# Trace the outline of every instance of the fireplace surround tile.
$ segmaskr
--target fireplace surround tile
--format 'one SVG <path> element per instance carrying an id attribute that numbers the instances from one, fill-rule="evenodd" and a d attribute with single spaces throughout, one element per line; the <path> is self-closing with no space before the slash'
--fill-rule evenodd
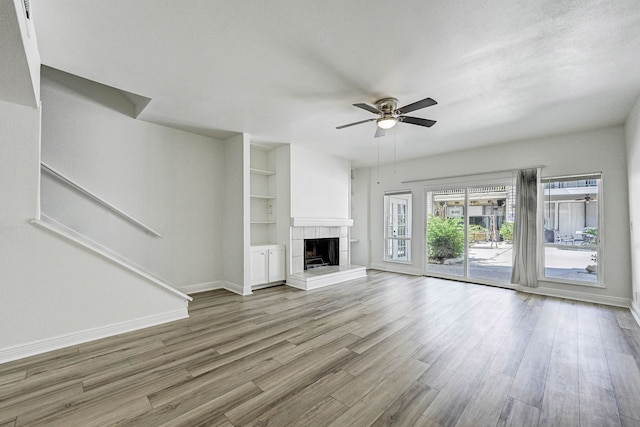
<path id="1" fill-rule="evenodd" d="M 339 237 L 340 235 L 340 227 L 316 227 L 317 229 L 317 237 L 320 238 L 326 238 Z"/>
<path id="2" fill-rule="evenodd" d="M 340 237 L 339 244 L 340 250 L 347 250 L 348 246 L 348 238 L 346 237 Z"/>
<path id="3" fill-rule="evenodd" d="M 305 239 L 318 238 L 317 233 L 317 227 L 316 227 L 306 226 L 308 227 L 303 227 L 303 234 Z"/>
<path id="4" fill-rule="evenodd" d="M 292 227 L 292 239 L 295 240 L 300 240 L 304 239 L 304 231 L 302 227 Z"/>
<path id="5" fill-rule="evenodd" d="M 292 273 L 295 274 L 300 273 L 304 271 L 304 256 L 293 256 L 292 259 Z"/>
<path id="6" fill-rule="evenodd" d="M 340 251 L 339 257 L 339 261 L 340 265 L 344 266 L 349 264 L 349 252 L 347 251 Z"/>
<path id="7" fill-rule="evenodd" d="M 292 241 L 292 252 L 293 256 L 299 256 L 303 254 L 304 252 L 304 240 L 302 239 L 295 239 L 293 240 Z"/>

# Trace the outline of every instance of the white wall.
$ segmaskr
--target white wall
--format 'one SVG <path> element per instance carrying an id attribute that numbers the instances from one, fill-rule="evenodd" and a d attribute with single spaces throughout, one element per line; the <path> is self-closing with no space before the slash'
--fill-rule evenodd
<path id="1" fill-rule="evenodd" d="M 633 287 L 633 310 L 640 319 L 640 197 L 637 196 L 640 194 L 640 97 L 631 112 L 626 123 L 626 138 L 627 160 L 630 212 L 631 234 L 631 247 Z"/>
<path id="2" fill-rule="evenodd" d="M 351 189 L 352 194 L 351 198 L 352 210 L 352 216 L 354 220 L 353 226 L 350 231 L 350 236 L 353 241 L 350 246 L 351 250 L 351 264 L 366 266 L 370 265 L 369 252 L 369 247 L 370 243 L 369 238 L 369 206 L 368 202 L 370 195 L 370 169 L 365 168 L 353 171 L 353 177 Z M 379 204 L 382 205 L 382 200 Z"/>
<path id="3" fill-rule="evenodd" d="M 39 90 L 40 60 L 33 20 L 27 19 L 24 9 L 23 0 L 0 0 L 0 8 L 2 19 L 0 19 L 0 59 L 0 74 L 2 78 L 0 82 L 0 98 L 6 102 L 15 103 L 36 108 L 40 99 Z"/>
<path id="4" fill-rule="evenodd" d="M 276 181 L 276 243 L 280 244 L 285 246 L 286 271 L 291 275 L 291 230 L 290 226 L 291 210 L 291 145 L 284 145 L 277 148 L 275 153 L 277 172 L 275 177 Z"/>
<path id="5" fill-rule="evenodd" d="M 38 198 L 39 186 L 39 164 L 40 148 L 39 143 L 40 133 L 40 112 L 35 109 L 5 102 L 0 99 L 0 183 L 0 227 L 3 227 L 3 233 L 7 233 L 13 230 L 19 230 L 26 225 L 28 220 L 36 217 L 39 210 Z M 0 234 L 0 247 L 9 250 L 4 234 Z"/>
<path id="6" fill-rule="evenodd" d="M 0 363 L 57 348 L 187 316 L 187 304 L 185 299 L 167 291 L 57 236 L 33 226 L 29 221 L 39 217 L 41 113 L 30 102 L 24 107 L 14 96 L 17 92 L 0 90 L 0 206 L 0 342 Z M 18 100 L 31 99 L 38 92 L 40 67 L 34 33 L 32 43 L 9 37 L 3 38 L 3 48 L 10 44 L 10 49 L 26 49 L 30 70 L 12 71 L 19 74 L 0 80 L 0 87 L 21 78 L 30 82 L 17 93 Z M 0 27 L 6 29 L 7 21 L 17 17 L 6 15 Z M 21 8 L 20 1 L 16 0 L 12 6 Z M 8 6 L 4 1 L 0 6 L 4 12 Z"/>
<path id="7" fill-rule="evenodd" d="M 302 218 L 338 218 L 345 219 L 350 218 L 349 205 L 350 171 L 350 161 L 298 146 L 292 145 L 290 149 L 291 159 L 291 217 Z"/>
<path id="8" fill-rule="evenodd" d="M 608 296 L 613 303 L 622 303 L 631 297 L 631 265 L 629 251 L 629 218 L 624 127 L 619 126 L 561 136 L 496 145 L 479 149 L 408 161 L 397 165 L 395 175 L 393 165 L 380 167 L 380 184 L 376 183 L 377 173 L 368 174 L 357 170 L 356 179 L 368 179 L 371 195 L 368 201 L 371 266 L 415 274 L 422 274 L 425 255 L 425 238 L 424 233 L 425 207 L 424 183 L 402 184 L 401 181 L 430 178 L 434 179 L 463 174 L 478 174 L 501 170 L 543 165 L 542 176 L 552 176 L 602 171 L 603 177 L 604 254 L 601 265 L 606 289 L 545 282 L 540 284 L 541 288 L 551 289 L 556 293 L 577 296 L 581 294 L 594 295 L 606 302 Z M 383 196 L 385 191 L 408 189 L 413 191 L 413 210 L 414 238 L 412 244 L 413 262 L 409 265 L 383 262 Z M 361 208 L 353 212 L 363 212 Z"/>
<path id="9" fill-rule="evenodd" d="M 222 226 L 224 147 L 221 141 L 137 120 L 131 117 L 133 105 L 117 90 L 52 69 L 44 68 L 42 79 L 42 160 L 125 212 L 162 234 L 160 238 L 149 235 L 46 174 L 42 178 L 42 212 L 123 256 L 153 274 L 179 287 L 220 280 L 223 274 L 222 247 L 218 242 L 222 239 Z"/>
<path id="10" fill-rule="evenodd" d="M 250 150 L 249 135 L 243 134 L 226 140 L 224 144 L 225 162 L 224 189 L 223 232 L 222 239 L 216 240 L 215 244 L 219 245 L 223 252 L 225 286 L 230 290 L 242 294 L 250 294 L 251 290 L 249 277 L 250 267 L 249 263 L 250 233 L 250 178 L 249 174 Z"/>
<path id="11" fill-rule="evenodd" d="M 171 294 L 60 238 L 33 226 L 28 222 L 38 216 L 40 112 L 34 109 L 0 101 L 0 209 L 0 268 L 1 276 L 0 311 L 2 318 L 0 325 L 0 363 L 6 361 L 82 341 L 128 330 L 175 318 L 186 316 L 186 301 Z"/>

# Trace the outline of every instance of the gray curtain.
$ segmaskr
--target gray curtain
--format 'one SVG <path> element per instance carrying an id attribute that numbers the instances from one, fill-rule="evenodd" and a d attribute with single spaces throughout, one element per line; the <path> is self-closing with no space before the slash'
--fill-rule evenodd
<path id="1" fill-rule="evenodd" d="M 537 221 L 537 168 L 517 171 L 515 216 L 514 227 L 514 259 L 511 282 L 517 284 L 529 287 L 537 287 Z"/>

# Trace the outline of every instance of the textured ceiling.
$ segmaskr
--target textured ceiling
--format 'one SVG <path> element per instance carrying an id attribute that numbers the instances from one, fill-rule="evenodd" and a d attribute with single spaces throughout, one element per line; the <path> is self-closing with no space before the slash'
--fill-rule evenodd
<path id="1" fill-rule="evenodd" d="M 428 1 L 332 0 L 225 1 L 211 0 L 31 0 L 42 64 L 152 99 L 138 119 L 168 124 L 223 138 L 235 132 L 248 132 L 254 141 L 298 144 L 353 160 L 356 166 L 375 164 L 378 141 L 384 159 L 389 159 L 396 143 L 398 160 L 513 140 L 542 137 L 623 123 L 640 93 L 640 2 L 636 0 L 573 1 L 557 0 Z M 337 126 L 374 116 L 350 105 L 389 96 L 397 97 L 401 106 L 426 97 L 437 99 L 438 105 L 410 114 L 439 121 L 431 129 L 401 123 L 380 140 L 374 140 L 375 122 L 338 130 Z"/>

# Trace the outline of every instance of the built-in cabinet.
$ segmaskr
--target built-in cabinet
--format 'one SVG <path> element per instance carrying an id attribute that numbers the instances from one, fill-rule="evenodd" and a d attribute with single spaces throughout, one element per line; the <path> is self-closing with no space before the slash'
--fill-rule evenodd
<path id="1" fill-rule="evenodd" d="M 258 246 L 252 246 L 250 250 L 250 285 L 253 286 L 266 284 L 285 280 L 285 250 L 284 245 L 260 245 Z"/>

